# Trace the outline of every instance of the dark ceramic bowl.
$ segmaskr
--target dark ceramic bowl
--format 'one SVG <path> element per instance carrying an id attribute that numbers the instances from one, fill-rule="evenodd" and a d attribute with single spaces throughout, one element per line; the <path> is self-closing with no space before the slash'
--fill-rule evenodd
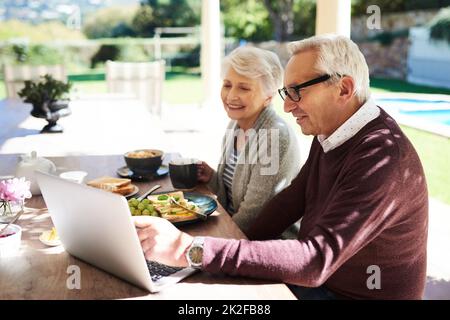
<path id="1" fill-rule="evenodd" d="M 136 174 L 139 175 L 144 175 L 154 173 L 158 170 L 162 163 L 163 151 L 154 149 L 141 149 L 128 152 L 124 154 L 124 158 L 128 168 Z"/>

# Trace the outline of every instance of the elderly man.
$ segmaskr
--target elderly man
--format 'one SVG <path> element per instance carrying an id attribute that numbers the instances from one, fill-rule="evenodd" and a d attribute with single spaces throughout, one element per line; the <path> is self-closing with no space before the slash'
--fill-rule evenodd
<path id="1" fill-rule="evenodd" d="M 209 272 L 278 280 L 288 283 L 298 298 L 419 299 L 423 296 L 426 276 L 426 255 L 428 212 L 427 188 L 422 166 L 415 150 L 394 120 L 370 99 L 368 67 L 358 47 L 349 39 L 341 36 L 326 35 L 292 43 L 290 47 L 292 54 L 285 71 L 284 87 L 279 92 L 284 101 L 284 109 L 295 117 L 303 133 L 315 136 L 308 159 L 291 185 L 268 202 L 247 234 L 251 240 L 237 240 L 206 237 L 192 237 L 179 231 L 163 219 L 147 217 L 136 221 L 139 235 L 147 259 L 177 266 L 193 266 Z M 274 240 L 287 228 L 299 219 L 303 218 L 297 240 Z"/>

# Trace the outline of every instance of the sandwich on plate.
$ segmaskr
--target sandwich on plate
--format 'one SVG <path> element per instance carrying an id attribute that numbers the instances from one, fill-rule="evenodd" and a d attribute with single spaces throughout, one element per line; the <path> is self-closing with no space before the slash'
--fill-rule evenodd
<path id="1" fill-rule="evenodd" d="M 153 195 L 147 196 L 151 204 L 161 217 L 166 219 L 172 222 L 178 222 L 192 220 L 197 218 L 197 214 L 194 212 L 199 212 L 200 208 L 194 203 L 185 198 L 183 192 L 179 191 L 169 193 Z M 170 201 L 171 197 L 177 204 Z"/>
<path id="2" fill-rule="evenodd" d="M 108 176 L 104 176 L 87 182 L 87 185 L 115 193 L 119 194 L 124 195 L 130 194 L 134 190 L 135 186 L 132 184 L 130 179 L 110 177 Z"/>

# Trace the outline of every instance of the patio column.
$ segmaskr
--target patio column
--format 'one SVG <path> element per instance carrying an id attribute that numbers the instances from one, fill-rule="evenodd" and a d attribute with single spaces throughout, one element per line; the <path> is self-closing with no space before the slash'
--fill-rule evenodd
<path id="1" fill-rule="evenodd" d="M 316 35 L 327 33 L 333 33 L 342 35 L 350 37 L 351 23 L 351 0 L 317 0 L 316 27 Z"/>
<path id="2" fill-rule="evenodd" d="M 222 53 L 222 47 L 221 42 L 222 36 L 220 18 L 220 0 L 202 0 L 201 27 L 201 63 L 202 85 L 204 97 L 204 101 L 203 105 L 207 106 L 219 100 L 220 76 Z"/>

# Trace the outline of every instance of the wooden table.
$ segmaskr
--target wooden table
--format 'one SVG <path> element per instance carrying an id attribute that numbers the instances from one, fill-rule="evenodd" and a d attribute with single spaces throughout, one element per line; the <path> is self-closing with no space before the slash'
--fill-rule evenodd
<path id="1" fill-rule="evenodd" d="M 215 276 L 205 273 L 197 273 L 158 293 L 152 294 L 111 275 L 68 254 L 62 246 L 50 248 L 41 243 L 38 239 L 41 231 L 51 229 L 52 223 L 48 213 L 35 210 L 46 207 L 42 196 L 35 196 L 26 202 L 27 212 L 20 218 L 18 223 L 23 229 L 22 242 L 20 251 L 16 256 L 0 259 L 0 299 L 154 299 L 296 299 L 287 286 L 281 283 L 239 277 Z M 71 170 L 83 170 L 89 173 L 87 180 L 103 175 L 115 176 L 115 170 L 125 164 L 121 155 L 109 155 L 107 156 L 74 156 L 49 158 L 57 165 L 58 171 Z M 244 235 L 220 205 L 218 209 L 207 221 L 181 227 L 182 230 L 192 235 L 204 235 L 228 238 L 245 239 Z M 81 270 L 81 289 L 67 289 L 66 282 L 69 276 L 66 269 L 71 265 L 78 265 Z M 18 155 L 0 155 L 0 176 L 13 174 Z M 145 192 L 152 184 L 162 184 L 162 191 L 171 190 L 172 186 L 168 177 L 150 182 L 136 184 L 140 189 L 140 193 Z M 205 187 L 199 187 L 197 191 L 206 193 Z"/>

